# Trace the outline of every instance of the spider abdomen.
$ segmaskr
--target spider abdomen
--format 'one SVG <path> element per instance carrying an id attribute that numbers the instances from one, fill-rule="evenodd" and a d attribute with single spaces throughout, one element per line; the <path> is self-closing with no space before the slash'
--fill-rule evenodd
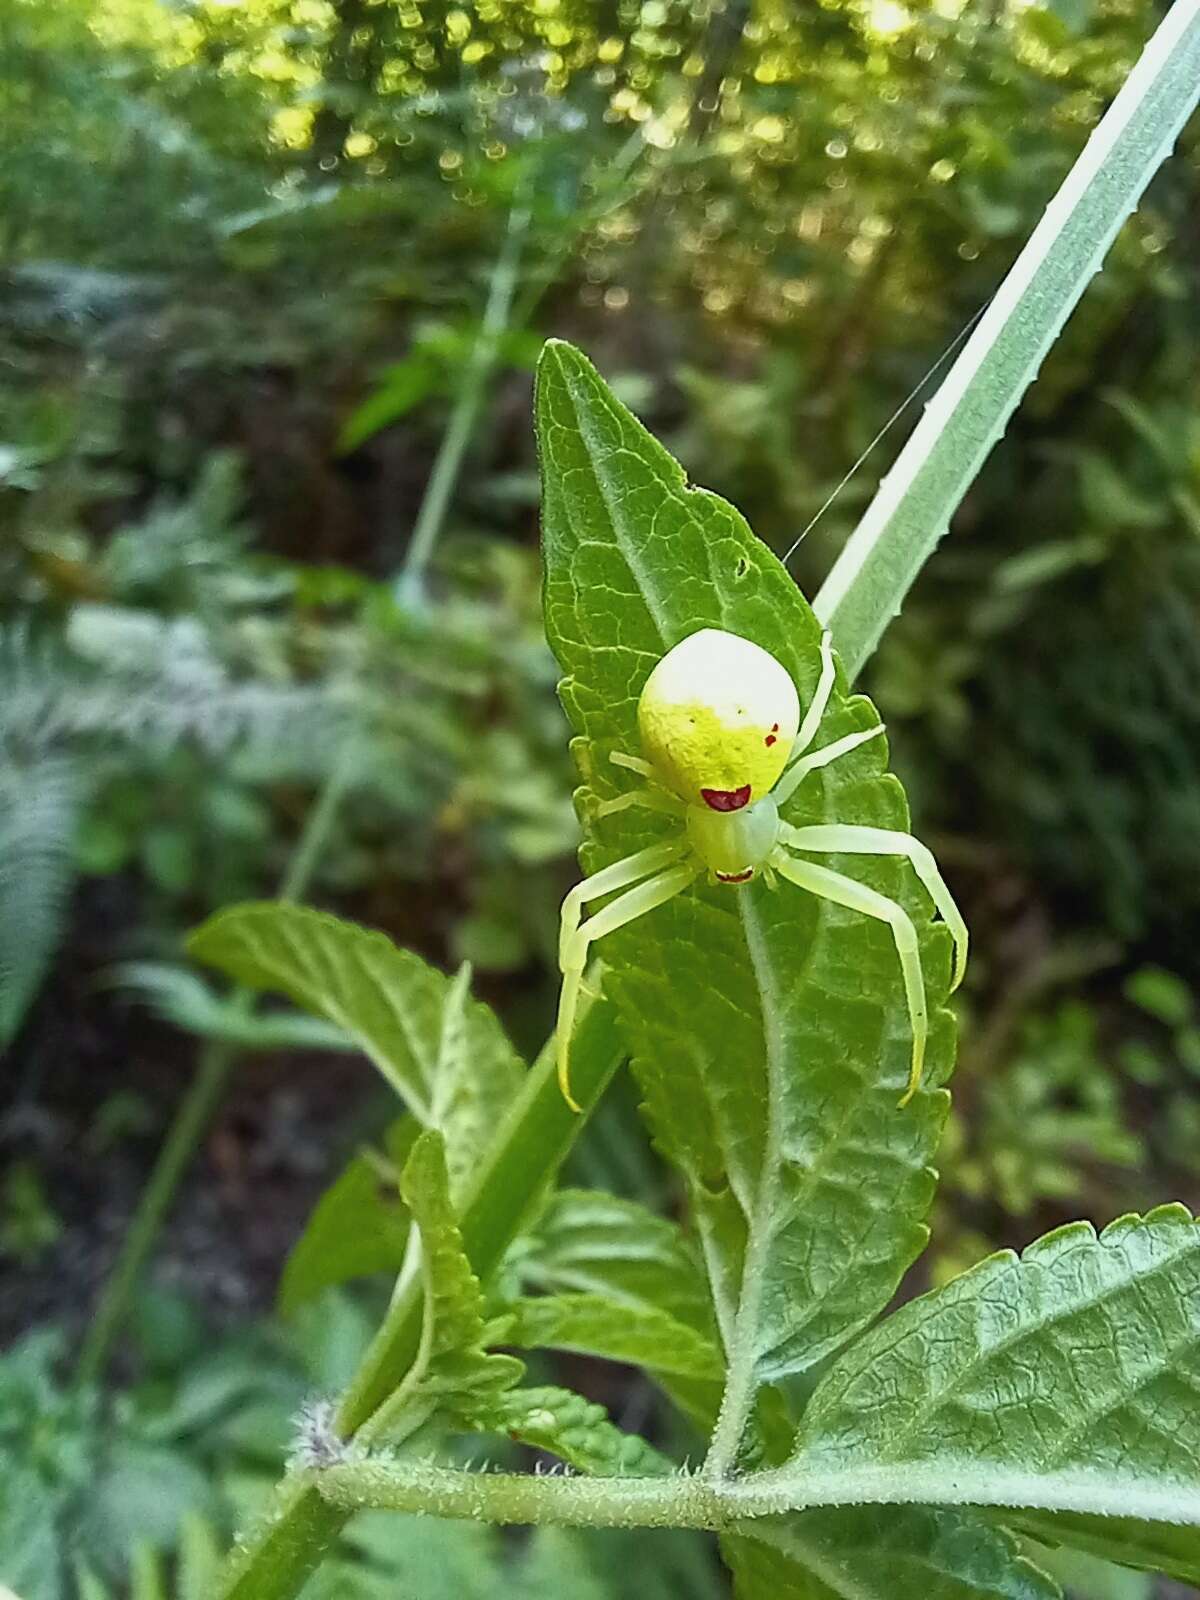
<path id="1" fill-rule="evenodd" d="M 705 628 L 685 638 L 662 657 L 643 686 L 637 712 L 641 749 L 664 785 L 691 806 L 703 802 L 713 811 L 734 812 L 758 800 L 774 786 L 786 766 L 799 726 L 799 700 L 794 683 L 780 662 L 757 643 L 719 629 Z"/>
<path id="2" fill-rule="evenodd" d="M 725 882 L 737 883 L 747 881 L 768 861 L 778 842 L 779 828 L 778 808 L 772 796 L 768 794 L 752 804 L 732 812 L 722 813 L 705 806 L 689 805 L 686 812 L 687 835 L 693 850 L 707 868 Z"/>

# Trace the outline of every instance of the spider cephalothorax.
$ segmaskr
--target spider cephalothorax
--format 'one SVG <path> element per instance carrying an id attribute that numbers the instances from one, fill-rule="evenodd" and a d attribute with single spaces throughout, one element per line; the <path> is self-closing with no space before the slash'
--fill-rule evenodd
<path id="1" fill-rule="evenodd" d="M 904 1105 L 919 1086 L 929 1025 L 916 930 L 903 906 L 852 879 L 801 857 L 810 853 L 883 854 L 907 857 L 952 932 L 955 944 L 954 987 L 961 981 L 967 954 L 967 929 L 928 849 L 908 833 L 850 824 L 788 825 L 778 813 L 805 777 L 882 732 L 881 723 L 809 752 L 833 690 L 836 672 L 829 634 L 822 639 L 819 683 L 802 720 L 796 686 L 782 665 L 760 645 L 722 630 L 704 629 L 680 641 L 658 662 L 643 687 L 636 712 L 643 757 L 612 752 L 613 763 L 640 774 L 648 783 L 600 806 L 601 816 L 638 804 L 669 813 L 683 823 L 679 835 L 626 857 L 571 889 L 563 904 L 560 957 L 563 979 L 557 1030 L 558 1078 L 569 1104 L 569 1045 L 589 944 L 675 897 L 706 871 L 714 882 L 740 886 L 760 874 L 772 889 L 780 879 L 889 924 L 901 963 L 912 1032 L 912 1060 Z M 585 903 L 623 889 L 598 915 L 580 924 Z"/>

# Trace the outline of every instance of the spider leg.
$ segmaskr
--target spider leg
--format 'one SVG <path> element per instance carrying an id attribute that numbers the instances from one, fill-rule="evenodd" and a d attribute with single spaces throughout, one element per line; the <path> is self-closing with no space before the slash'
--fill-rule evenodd
<path id="1" fill-rule="evenodd" d="M 958 988 L 964 974 L 968 950 L 968 929 L 928 847 L 908 833 L 871 827 L 841 824 L 817 825 L 798 828 L 781 823 L 780 839 L 792 850 L 854 854 L 893 855 L 907 858 L 952 934 L 955 948 L 954 968 L 951 989 Z"/>
<path id="2" fill-rule="evenodd" d="M 773 867 L 784 879 L 816 896 L 890 924 L 902 971 L 912 1034 L 912 1052 L 909 1082 L 900 1102 L 901 1107 L 909 1102 L 920 1084 L 928 1031 L 926 1000 L 916 930 L 909 916 L 899 904 L 850 878 L 819 865 L 790 857 L 781 848 L 772 858 Z"/>
<path id="3" fill-rule="evenodd" d="M 598 897 L 625 888 L 675 862 L 687 849 L 686 841 L 681 838 L 651 846 L 627 856 L 576 884 L 567 894 L 562 904 L 559 952 L 560 966 L 564 963 L 568 948 L 580 925 L 584 905 Z"/>
<path id="4" fill-rule="evenodd" d="M 612 751 L 609 758 L 614 765 L 638 773 L 650 784 L 649 790 L 634 790 L 600 803 L 596 815 L 603 817 L 636 805 L 678 816 L 682 815 L 685 809 L 683 802 L 664 786 L 659 776 L 650 763 L 639 757 L 630 756 L 620 751 Z"/>
<path id="5" fill-rule="evenodd" d="M 642 758 L 628 755 L 623 752 L 614 750 L 610 752 L 609 759 L 615 765 L 636 772 L 648 780 L 653 782 L 657 781 L 657 775 L 650 763 Z"/>
<path id="6" fill-rule="evenodd" d="M 597 807 L 595 815 L 599 819 L 635 806 L 639 806 L 680 817 L 685 809 L 683 803 L 674 796 L 656 789 L 636 789 L 600 803 Z"/>
<path id="7" fill-rule="evenodd" d="M 795 790 L 808 774 L 827 765 L 884 732 L 884 724 L 878 723 L 874 727 L 849 734 L 791 763 L 785 770 L 772 792 L 777 804 L 782 805 L 790 799 Z"/>
<path id="8" fill-rule="evenodd" d="M 563 976 L 556 1030 L 556 1048 L 559 1085 L 568 1104 L 577 1112 L 581 1109 L 571 1096 L 569 1084 L 569 1048 L 574 1026 L 580 988 L 589 948 L 593 942 L 663 904 L 688 887 L 702 870 L 698 864 L 685 863 L 668 868 L 627 891 L 573 933 L 560 960 Z M 682 840 L 670 847 L 678 853 L 687 848 Z M 638 857 L 616 865 L 626 867 Z M 661 851 L 667 846 L 651 847 Z"/>
<path id="9" fill-rule="evenodd" d="M 816 735 L 832 694 L 836 676 L 836 671 L 832 650 L 832 637 L 828 629 L 823 633 L 820 647 L 821 668 L 816 689 L 799 728 L 789 762 L 795 762 L 811 744 Z"/>

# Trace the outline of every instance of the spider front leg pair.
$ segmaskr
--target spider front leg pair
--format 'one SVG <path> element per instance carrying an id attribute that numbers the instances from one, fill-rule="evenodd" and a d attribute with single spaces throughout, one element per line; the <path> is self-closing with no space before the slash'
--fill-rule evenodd
<path id="1" fill-rule="evenodd" d="M 569 1075 L 569 1045 L 573 1032 L 581 985 L 591 943 L 661 905 L 686 889 L 700 874 L 703 865 L 681 860 L 688 852 L 687 840 L 677 839 L 639 851 L 590 876 L 568 893 L 562 908 L 559 960 L 562 977 L 556 1032 L 557 1071 L 561 1092 L 573 1111 L 582 1110 L 571 1094 Z M 583 908 L 588 901 L 622 889 L 628 890 L 580 927 Z"/>
<path id="2" fill-rule="evenodd" d="M 839 873 L 803 859 L 795 852 L 884 854 L 907 856 L 952 931 L 956 945 L 955 984 L 961 979 L 967 949 L 967 930 L 928 850 L 907 833 L 837 823 L 797 829 L 781 821 L 779 810 L 805 778 L 882 732 L 880 724 L 811 750 L 833 690 L 836 671 L 829 634 L 823 637 L 818 685 L 801 723 L 796 688 L 781 664 L 757 644 L 720 630 L 706 629 L 683 640 L 659 661 L 642 690 L 636 718 L 646 759 L 613 752 L 612 761 L 645 777 L 648 785 L 602 804 L 602 817 L 638 804 L 672 815 L 683 825 L 678 836 L 634 853 L 595 874 L 571 890 L 563 904 L 559 959 L 563 975 L 556 1034 L 558 1078 L 567 1102 L 578 1109 L 569 1091 L 569 1045 L 590 944 L 683 893 L 705 871 L 717 882 L 741 886 L 761 872 L 774 889 L 775 875 L 818 896 L 889 923 L 900 959 L 912 1034 L 912 1060 L 905 1104 L 920 1083 L 928 1024 L 916 929 L 901 905 Z M 586 903 L 614 892 L 618 897 L 587 923 L 580 923 Z"/>

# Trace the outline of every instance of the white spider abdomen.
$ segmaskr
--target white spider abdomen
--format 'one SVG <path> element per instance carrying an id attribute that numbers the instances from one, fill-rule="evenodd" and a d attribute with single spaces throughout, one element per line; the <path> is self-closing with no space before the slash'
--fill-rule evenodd
<path id="1" fill-rule="evenodd" d="M 741 810 L 767 794 L 781 776 L 796 735 L 800 716 L 799 697 L 790 675 L 774 656 L 748 639 L 711 627 L 692 634 L 673 647 L 657 664 L 644 685 L 638 705 L 638 725 L 644 754 L 664 783 L 690 805 L 703 805 L 720 814 Z"/>

